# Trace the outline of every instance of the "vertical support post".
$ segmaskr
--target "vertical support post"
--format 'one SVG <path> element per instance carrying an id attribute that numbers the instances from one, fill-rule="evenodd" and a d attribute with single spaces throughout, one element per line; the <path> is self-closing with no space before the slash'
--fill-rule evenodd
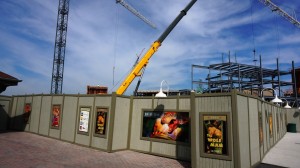
<path id="1" fill-rule="evenodd" d="M 231 63 L 231 59 L 230 50 L 229 53 L 229 62 L 230 70 L 228 71 L 230 71 L 229 75 L 231 75 L 229 77 L 230 81 L 230 85 L 229 88 L 230 86 L 229 91 L 231 91 L 233 87 L 232 79 L 232 76 L 233 72 L 232 74 Z"/>
<path id="2" fill-rule="evenodd" d="M 111 96 L 111 105 L 110 109 L 111 108 L 109 116 L 108 138 L 106 139 L 108 139 L 107 146 L 107 152 L 112 152 L 113 140 L 114 124 L 115 118 L 116 102 L 117 96 L 116 92 L 113 92 Z"/>
<path id="3" fill-rule="evenodd" d="M 280 84 L 281 86 L 280 81 L 280 77 L 279 64 L 279 59 L 278 58 L 276 59 L 277 63 L 277 68 L 278 82 L 278 88 L 279 92 L 278 96 L 281 97 L 281 92 L 280 94 L 281 89 Z"/>
<path id="4" fill-rule="evenodd" d="M 197 137 L 195 133 L 197 132 L 196 129 L 197 131 L 196 127 L 199 127 L 197 123 L 196 106 L 195 96 L 195 92 L 191 92 L 190 97 L 190 106 L 191 112 L 190 110 L 191 124 L 191 131 L 192 133 L 190 137 L 191 137 L 191 163 L 192 167 L 197 167 L 197 160 L 200 158 L 198 158 L 196 153 L 199 148 L 197 148 L 197 144 L 199 144 L 199 142 L 197 142 Z"/>
<path id="5" fill-rule="evenodd" d="M 241 91 L 241 83 L 240 79 L 241 81 L 240 76 L 240 63 L 238 66 L 238 75 L 239 89 L 240 93 Z"/>
<path id="6" fill-rule="evenodd" d="M 193 80 L 194 82 L 193 77 L 193 64 L 191 67 L 191 90 L 193 90 Z"/>
<path id="7" fill-rule="evenodd" d="M 262 63 L 261 54 L 259 60 L 260 58 L 260 78 L 261 76 L 260 85 L 259 94 L 261 94 L 261 92 L 263 88 L 263 74 Z M 263 97 L 262 96 L 262 95 L 259 96 Z"/>
<path id="8" fill-rule="evenodd" d="M 292 75 L 294 76 L 292 76 L 294 87 L 293 86 L 293 91 L 295 98 L 297 109 L 299 107 L 298 102 L 298 96 L 297 85 L 296 74 L 294 65 L 294 61 L 292 61 Z"/>
<path id="9" fill-rule="evenodd" d="M 211 86 L 210 81 L 210 76 L 211 76 L 210 72 L 210 68 L 209 67 L 209 72 L 208 81 L 208 85 L 209 93 L 211 93 L 211 87 L 210 84 Z"/>
<path id="10" fill-rule="evenodd" d="M 222 81 L 222 75 L 223 77 L 222 73 L 222 70 L 220 70 L 220 77 Z M 221 82 L 221 94 L 223 91 L 223 84 Z M 223 59 L 222 62 L 223 64 Z M 223 56 L 223 55 L 222 54 L 222 56 Z"/>

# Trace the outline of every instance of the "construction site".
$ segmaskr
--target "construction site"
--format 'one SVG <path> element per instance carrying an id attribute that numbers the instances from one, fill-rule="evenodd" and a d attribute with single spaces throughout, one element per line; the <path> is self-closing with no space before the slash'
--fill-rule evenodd
<path id="1" fill-rule="evenodd" d="M 294 61 L 291 62 L 292 65 L 289 70 L 282 70 L 279 66 L 279 62 L 277 57 L 277 69 L 270 69 L 264 68 L 263 63 L 260 56 L 259 65 L 256 67 L 255 50 L 254 48 L 254 59 L 255 65 L 249 65 L 230 61 L 230 53 L 229 56 L 229 61 L 218 64 L 214 64 L 207 66 L 195 65 L 191 65 L 191 90 L 196 90 L 196 93 L 216 93 L 229 92 L 234 89 L 235 89 L 241 92 L 261 97 L 263 96 L 261 91 L 265 88 L 270 87 L 278 91 L 278 96 L 284 98 L 294 107 L 298 107 L 299 102 L 298 98 L 298 94 L 300 94 L 300 84 L 299 67 L 298 69 L 294 67 Z M 143 57 L 137 59 L 135 64 L 131 71 L 116 90 L 117 94 L 122 95 L 132 83 L 135 78 L 139 78 L 133 95 L 140 96 L 148 96 L 155 95 L 156 91 L 146 91 L 148 90 L 139 91 L 139 87 L 146 67 L 151 58 L 161 45 L 165 39 L 173 29 L 186 14 L 196 1 L 192 1 L 173 21 L 152 45 Z M 61 94 L 62 92 L 63 75 L 66 40 L 67 25 L 69 6 L 69 1 L 60 1 L 57 24 L 57 27 L 53 65 L 53 69 L 51 86 L 51 94 Z M 260 2 L 297 27 L 300 28 L 299 21 L 269 0 L 260 0 Z M 133 7 L 124 0 L 117 0 L 116 2 L 124 7 L 147 24 L 153 28 L 156 28 L 155 24 L 145 17 Z M 165 90 L 170 95 L 185 95 L 190 94 L 185 90 Z M 207 74 L 205 78 L 198 79 L 194 76 L 200 76 L 196 73 Z M 270 91 L 265 91 L 264 95 L 268 97 L 276 96 L 274 94 L 270 94 Z M 283 76 L 287 76 L 288 79 L 283 80 Z M 203 70 L 209 70 L 207 72 Z"/>
<path id="2" fill-rule="evenodd" d="M 279 58 L 276 58 L 276 68 L 272 69 L 265 65 L 261 55 L 257 61 L 255 47 L 253 51 L 253 62 L 247 64 L 234 61 L 229 51 L 228 61 L 224 61 L 223 54 L 221 62 L 207 65 L 190 64 L 190 81 L 184 81 L 192 87 L 175 90 L 170 89 L 166 80 L 161 81 L 159 90 L 139 90 L 145 70 L 152 57 L 161 46 L 164 41 L 198 0 L 190 0 L 187 4 L 161 34 L 150 46 L 145 53 L 139 55 L 130 71 L 115 90 L 109 93 L 109 87 L 98 85 L 87 85 L 85 94 L 66 94 L 62 92 L 63 85 L 69 9 L 70 0 L 59 0 L 52 72 L 51 79 L 51 90 L 49 94 L 31 94 L 7 96 L 0 96 L 0 131 L 6 132 L 13 131 L 22 131 L 74 144 L 108 153 L 114 153 L 127 150 L 186 162 L 188 166 L 195 168 L 245 168 L 256 167 L 262 163 L 270 150 L 285 136 L 287 132 L 300 133 L 300 68 L 291 60 L 289 68 L 285 69 L 280 66 Z M 300 29 L 300 22 L 294 17 L 290 15 L 270 0 L 258 0 L 266 7 L 296 27 Z M 156 28 L 155 24 L 145 17 L 136 9 L 124 0 L 116 0 L 116 4 L 122 6 L 152 28 Z M 10 86 L 14 86 L 23 81 L 0 71 L 0 81 L 1 91 Z M 130 95 L 125 95 L 126 90 L 137 81 L 134 92 Z M 167 85 L 167 89 L 163 89 L 163 84 Z M 95 158 L 99 160 L 104 158 Z"/>
<path id="3" fill-rule="evenodd" d="M 276 59 L 277 63 L 277 69 L 272 69 L 264 68 L 260 56 L 259 66 L 242 64 L 234 62 L 225 62 L 218 64 L 214 64 L 207 66 L 196 65 L 192 65 L 191 75 L 192 81 L 192 89 L 196 90 L 196 93 L 216 93 L 229 92 L 233 90 L 237 90 L 241 92 L 259 97 L 265 97 L 268 101 L 277 94 L 272 90 L 266 90 L 266 88 L 272 88 L 278 91 L 278 96 L 285 100 L 285 101 L 293 107 L 298 108 L 299 101 L 298 96 L 300 93 L 300 69 L 295 69 L 293 61 L 292 66 L 289 70 L 280 70 L 278 59 Z M 202 73 L 207 74 L 205 78 L 195 80 L 195 76 L 197 76 L 197 73 Z M 287 80 L 281 80 L 283 79 L 289 79 Z"/>

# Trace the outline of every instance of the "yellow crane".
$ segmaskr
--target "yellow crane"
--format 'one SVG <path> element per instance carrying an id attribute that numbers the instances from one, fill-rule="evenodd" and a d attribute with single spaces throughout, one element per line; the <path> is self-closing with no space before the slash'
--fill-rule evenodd
<path id="1" fill-rule="evenodd" d="M 192 7 L 197 0 L 193 0 L 189 2 L 189 3 L 180 13 L 167 28 L 156 41 L 152 44 L 148 50 L 140 60 L 134 67 L 131 72 L 127 76 L 116 91 L 116 92 L 118 95 L 122 95 L 124 93 L 135 78 L 140 75 L 142 69 L 147 66 L 148 63 L 150 59 L 153 55 L 158 49 L 161 45 L 164 40 L 183 17 L 187 14 L 188 10 Z"/>

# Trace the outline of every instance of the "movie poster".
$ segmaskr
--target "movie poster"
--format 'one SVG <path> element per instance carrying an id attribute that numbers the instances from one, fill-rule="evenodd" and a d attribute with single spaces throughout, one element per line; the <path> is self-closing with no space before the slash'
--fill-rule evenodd
<path id="1" fill-rule="evenodd" d="M 273 135 L 273 121 L 272 114 L 270 111 L 269 115 L 268 120 L 269 118 L 269 132 L 271 138 Z"/>
<path id="2" fill-rule="evenodd" d="M 280 115 L 281 126 L 283 129 L 283 121 L 284 123 L 283 118 L 283 112 L 281 112 Z"/>
<path id="3" fill-rule="evenodd" d="M 278 111 L 277 110 L 276 116 L 277 124 L 276 122 L 277 128 L 277 132 L 279 135 L 279 125 L 280 127 L 279 121 L 280 123 L 279 119 L 279 115 L 280 115 Z"/>
<path id="4" fill-rule="evenodd" d="M 259 144 L 262 145 L 263 145 L 263 134 L 262 119 L 262 113 L 260 110 L 258 114 L 260 116 L 258 116 L 259 130 Z"/>
<path id="5" fill-rule="evenodd" d="M 265 119 L 266 121 L 264 122 L 268 123 L 268 113 L 266 109 L 265 112 Z"/>
<path id="6" fill-rule="evenodd" d="M 106 123 L 107 113 L 108 109 L 104 108 L 97 108 L 96 115 L 96 122 L 95 133 L 101 135 L 105 135 L 106 131 Z"/>
<path id="7" fill-rule="evenodd" d="M 161 139 L 176 141 L 185 142 L 189 142 L 189 113 L 187 112 L 174 112 L 170 111 L 162 112 L 148 111 L 144 111 L 143 118 L 143 126 L 142 137 L 145 137 Z"/>
<path id="8" fill-rule="evenodd" d="M 52 114 L 51 127 L 54 128 L 59 128 L 60 122 L 60 116 L 61 110 L 60 105 L 53 105 L 52 108 Z"/>
<path id="9" fill-rule="evenodd" d="M 204 139 L 204 153 L 211 154 L 223 155 L 227 155 L 227 128 L 227 116 L 225 115 L 215 115 L 211 114 L 213 115 L 203 115 L 203 127 L 204 133 L 203 131 Z"/>
<path id="10" fill-rule="evenodd" d="M 31 103 L 26 103 L 24 107 L 24 111 L 23 118 L 25 123 L 28 123 L 29 122 L 29 118 L 31 113 L 32 108 L 31 110 Z"/>
<path id="11" fill-rule="evenodd" d="M 90 108 L 80 108 L 79 125 L 79 131 L 87 133 L 88 132 L 89 124 L 89 118 Z"/>

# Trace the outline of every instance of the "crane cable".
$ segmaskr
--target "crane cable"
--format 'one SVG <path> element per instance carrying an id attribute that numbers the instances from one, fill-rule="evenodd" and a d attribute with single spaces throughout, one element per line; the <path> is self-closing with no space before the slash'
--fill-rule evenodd
<path id="1" fill-rule="evenodd" d="M 115 87 L 116 86 L 121 82 L 122 78 L 124 78 L 130 71 L 129 69 L 123 76 L 123 77 L 116 82 L 115 79 L 116 62 L 117 50 L 118 41 L 119 27 L 119 10 L 117 5 L 116 9 L 116 13 L 115 26 L 115 33 L 114 46 L 114 50 L 113 67 L 113 77 L 112 86 L 110 90 L 108 91 L 111 92 L 112 92 Z"/>
<path id="2" fill-rule="evenodd" d="M 112 87 L 109 91 L 109 92 L 113 92 L 112 91 L 115 87 L 116 86 L 121 82 L 122 78 L 123 78 L 125 78 L 125 76 L 133 69 L 129 69 L 123 76 L 124 77 L 120 78 L 116 83 L 115 78 L 116 62 L 117 50 L 117 46 L 119 30 L 119 10 L 117 5 L 116 9 L 116 13 L 115 26 L 115 33 L 114 46 L 114 50 L 113 67 L 113 76 Z M 144 49 L 143 49 L 138 57 L 143 53 Z M 141 73 L 142 74 L 144 73 L 144 67 L 143 70 Z M 142 77 L 142 75 L 141 75 L 140 80 Z M 134 64 L 133 68 L 135 66 Z M 138 61 L 139 57 L 137 60 Z"/>
<path id="3" fill-rule="evenodd" d="M 277 48 L 277 56 L 278 60 L 280 58 L 280 54 L 279 39 L 279 35 L 278 20 L 278 16 L 274 15 L 276 24 L 276 34 Z"/>
<path id="4" fill-rule="evenodd" d="M 115 73 L 116 57 L 117 45 L 118 37 L 118 33 L 119 17 L 119 13 L 118 6 L 116 6 L 116 12 L 115 27 L 115 32 L 114 47 L 114 51 L 113 66 L 113 80 L 112 85 L 114 89 L 115 86 Z"/>
<path id="5" fill-rule="evenodd" d="M 256 51 L 255 47 L 256 49 L 255 43 L 254 30 L 253 15 L 253 3 L 252 1 L 251 8 L 251 16 L 252 30 L 252 36 L 253 50 L 254 57 L 253 61 L 256 66 L 256 60 L 257 62 L 256 55 Z"/>
<path id="6" fill-rule="evenodd" d="M 116 64 L 117 48 L 118 42 L 119 26 L 119 10 L 118 6 L 116 6 L 116 10 L 115 23 L 115 31 L 114 46 L 114 50 L 113 67 L 113 77 L 112 86 L 110 90 L 108 91 L 111 92 L 112 92 L 116 85 L 117 86 L 121 81 L 121 79 L 118 80 L 120 81 L 115 82 L 115 76 Z M 131 72 L 130 71 L 129 69 L 127 73 Z"/>
<path id="7" fill-rule="evenodd" d="M 116 9 L 116 13 L 115 26 L 115 32 L 114 47 L 114 51 L 113 66 L 113 77 L 112 86 L 110 90 L 108 91 L 111 92 L 112 92 L 116 85 L 117 86 L 121 81 L 121 79 L 118 80 L 120 81 L 115 82 L 115 76 L 116 64 L 117 48 L 118 42 L 119 26 L 119 10 L 117 5 Z M 131 71 L 129 70 L 128 70 L 127 74 Z M 126 73 L 124 76 L 125 78 Z"/>

